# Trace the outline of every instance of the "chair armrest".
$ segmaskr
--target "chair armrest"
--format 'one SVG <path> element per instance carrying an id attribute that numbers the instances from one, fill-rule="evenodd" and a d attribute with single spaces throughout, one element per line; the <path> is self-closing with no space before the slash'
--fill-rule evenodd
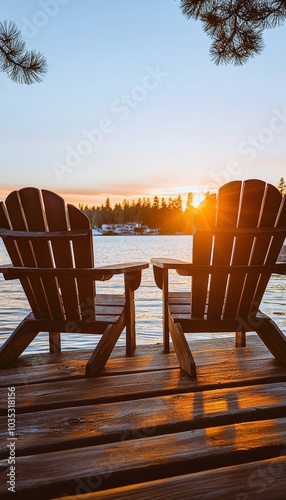
<path id="1" fill-rule="evenodd" d="M 163 258 L 152 258 L 150 261 L 153 266 L 158 267 L 162 269 L 187 269 L 192 267 L 193 265 L 192 263 L 180 260 L 175 259 Z"/>
<path id="2" fill-rule="evenodd" d="M 138 289 L 140 285 L 141 281 L 141 276 L 142 270 L 149 267 L 149 263 L 145 262 L 135 262 L 133 263 L 125 263 L 106 266 L 96 268 L 95 270 L 103 272 L 104 274 L 103 280 L 109 279 L 115 274 L 124 274 L 125 290 L 126 296 Z"/>
<path id="3" fill-rule="evenodd" d="M 234 274 L 244 272 L 249 274 L 262 273 L 279 274 L 286 275 L 286 262 L 281 262 L 273 264 L 257 265 L 207 265 L 193 264 L 189 262 L 174 259 L 158 258 L 152 258 L 151 263 L 156 271 L 156 273 L 166 271 L 172 269 L 176 270 L 178 274 L 186 276 L 193 276 L 201 273 L 218 274 Z"/>
<path id="4" fill-rule="evenodd" d="M 59 231 L 21 231 L 3 228 L 0 228 L 0 237 L 4 239 L 7 238 L 16 238 L 21 237 L 30 240 L 35 240 L 39 239 L 44 240 L 50 240 L 62 238 L 64 239 L 68 239 L 72 240 L 78 237 L 87 236 L 91 233 L 90 228 L 86 229 Z"/>
<path id="5" fill-rule="evenodd" d="M 9 263 L 10 264 L 0 265 L 0 271 L 1 273 L 8 269 L 13 268 L 13 265 Z"/>
<path id="6" fill-rule="evenodd" d="M 145 262 L 135 262 L 133 263 L 115 264 L 115 265 L 95 267 L 91 268 L 45 268 L 23 267 L 15 267 L 12 265 L 0 266 L 0 272 L 3 273 L 5 279 L 8 280 L 17 279 L 21 277 L 37 276 L 55 276 L 53 277 L 68 276 L 77 278 L 86 276 L 95 280 L 104 280 L 109 279 L 116 274 L 124 274 L 135 273 L 149 267 L 149 263 Z"/>
<path id="7" fill-rule="evenodd" d="M 276 270 L 272 272 L 276 274 L 286 275 L 286 262 L 280 262 L 280 261 L 276 263 Z"/>
<path id="8" fill-rule="evenodd" d="M 184 261 L 175 259 L 163 258 L 151 258 L 150 262 L 153 266 L 153 272 L 155 281 L 157 286 L 161 289 L 163 289 L 163 282 L 165 282 L 165 288 L 166 286 L 166 282 L 168 282 L 168 271 L 174 269 L 179 275 L 189 275 L 189 271 L 193 265 L 191 263 Z"/>
<path id="9" fill-rule="evenodd" d="M 136 262 L 132 263 L 122 263 L 105 266 L 102 266 L 94 268 L 94 271 L 101 271 L 109 273 L 112 272 L 112 274 L 123 274 L 138 271 L 145 269 L 149 267 L 149 263 L 147 262 Z"/>

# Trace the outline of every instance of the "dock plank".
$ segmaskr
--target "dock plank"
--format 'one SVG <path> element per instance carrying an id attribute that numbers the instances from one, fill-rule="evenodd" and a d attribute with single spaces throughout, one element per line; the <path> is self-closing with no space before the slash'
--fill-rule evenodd
<path id="1" fill-rule="evenodd" d="M 98 492 L 86 493 L 65 497 L 65 500 L 144 500 L 148 499 L 165 500 L 205 500 L 228 500 L 232 499 L 243 500 L 267 500 L 271 499 L 284 500 L 286 495 L 285 473 L 286 465 L 286 456 L 241 465 L 226 467 L 214 470 L 195 473 L 128 486 Z"/>
<path id="2" fill-rule="evenodd" d="M 14 367 L 0 371 L 0 438 L 2 445 L 0 455 L 0 498 L 7 498 L 7 408 L 8 387 L 14 386 L 16 395 L 16 486 L 15 499 L 38 498 L 49 500 L 70 495 L 81 500 L 104 499 L 133 500 L 149 498 L 180 499 L 214 500 L 285 499 L 286 493 L 285 455 L 286 451 L 286 367 L 275 360 L 256 336 L 250 336 L 247 348 L 235 348 L 234 336 L 212 340 L 190 341 L 194 356 L 198 362 L 198 382 L 193 382 L 179 369 L 173 353 L 163 354 L 161 345 L 138 346 L 135 356 L 126 359 L 124 347 L 115 348 L 105 370 L 97 377 L 89 379 L 84 377 L 83 370 L 90 351 L 73 351 L 56 354 L 23 355 Z M 80 493 L 90 493 L 86 498 Z"/>
<path id="3" fill-rule="evenodd" d="M 0 387 L 6 387 L 10 384 L 16 386 L 50 381 L 67 380 L 84 377 L 86 362 L 92 354 L 92 350 L 80 350 L 78 351 L 65 351 L 59 354 L 44 353 L 40 354 L 26 354 L 20 357 L 13 367 L 0 371 Z M 125 348 L 121 347 L 116 348 L 113 356 L 109 359 L 105 368 L 101 373 L 102 376 L 139 372 L 179 368 L 176 356 L 171 347 L 171 353 L 162 355 L 162 346 L 155 345 L 137 346 L 134 357 L 125 358 Z M 247 348 L 235 348 L 235 337 L 222 339 L 218 338 L 216 342 L 216 352 L 222 363 L 228 363 L 228 356 L 240 363 L 244 360 L 255 359 L 269 359 L 269 352 L 257 336 L 249 336 Z M 199 340 L 192 342 L 192 348 L 199 366 L 214 364 L 213 345 L 210 341 Z M 225 349 L 230 349 L 227 353 Z"/>
<path id="4" fill-rule="evenodd" d="M 99 486 L 107 488 L 142 481 L 157 479 L 179 474 L 184 474 L 233 465 L 242 463 L 247 460 L 249 462 L 277 457 L 285 454 L 286 418 L 255 422 L 247 422 L 230 425 L 195 430 L 133 440 L 56 452 L 44 453 L 36 456 L 36 461 L 34 456 L 17 457 L 17 496 L 23 493 L 33 495 L 41 495 L 42 500 L 47 498 L 47 487 L 49 491 L 48 495 L 55 495 L 65 490 L 65 494 L 74 493 L 79 484 L 92 483 L 95 490 Z M 0 477 L 0 493 L 4 493 L 6 489 L 6 477 Z M 0 461 L 0 470 L 7 471 L 7 461 Z"/>
<path id="5" fill-rule="evenodd" d="M 263 420 L 271 418 L 286 417 L 286 383 L 260 385 L 242 388 L 224 389 L 141 399 L 135 401 L 116 402 L 111 405 L 107 404 L 64 408 L 17 415 L 17 456 L 71 448 L 144 437 L 228 424 L 254 420 Z M 0 420 L 0 448 L 0 459 L 9 454 L 6 446 L 7 428 L 7 418 L 3 416 Z"/>
<path id="6" fill-rule="evenodd" d="M 225 365 L 221 363 L 208 366 L 203 366 L 198 369 L 198 378 L 196 382 L 191 381 L 187 374 L 178 368 L 169 370 L 151 371 L 105 377 L 98 377 L 87 379 L 81 379 L 56 381 L 51 384 L 44 383 L 18 386 L 16 390 L 17 398 L 17 409 L 18 413 L 87 404 L 95 404 L 143 398 L 173 393 L 200 391 L 233 386 L 241 386 L 258 384 L 270 381 L 286 382 L 286 374 L 285 367 L 273 359 L 248 361 L 244 363 L 236 361 L 231 361 L 228 355 L 229 363 Z M 0 415 L 6 413 L 7 388 L 0 388 Z"/>

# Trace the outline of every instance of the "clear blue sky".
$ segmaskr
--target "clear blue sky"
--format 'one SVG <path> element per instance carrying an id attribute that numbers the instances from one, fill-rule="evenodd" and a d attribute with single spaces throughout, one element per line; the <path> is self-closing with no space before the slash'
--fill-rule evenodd
<path id="1" fill-rule="evenodd" d="M 286 29 L 282 27 L 264 32 L 266 46 L 262 54 L 242 66 L 214 66 L 209 57 L 210 40 L 203 31 L 201 23 L 187 20 L 180 12 L 180 0 L 0 0 L 0 19 L 14 20 L 22 31 L 29 49 L 38 49 L 47 57 L 49 68 L 43 83 L 26 86 L 13 83 L 0 72 L 1 98 L 1 192 L 30 185 L 51 189 L 76 202 L 99 203 L 109 196 L 113 202 L 121 198 L 185 195 L 188 191 L 199 192 L 216 189 L 226 181 L 235 179 L 260 178 L 276 184 L 282 176 L 286 177 L 285 157 L 286 137 L 285 51 Z"/>

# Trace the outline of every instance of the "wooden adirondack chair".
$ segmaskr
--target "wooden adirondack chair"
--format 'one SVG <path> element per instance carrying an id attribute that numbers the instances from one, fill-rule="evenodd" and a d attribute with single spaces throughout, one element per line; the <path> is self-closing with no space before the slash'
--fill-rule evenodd
<path id="1" fill-rule="evenodd" d="M 181 368 L 190 374 L 196 380 L 196 365 L 184 333 L 199 332 L 236 332 L 236 346 L 245 346 L 245 332 L 255 331 L 260 337 L 277 360 L 286 363 L 286 338 L 276 324 L 267 316 L 259 311 L 259 307 L 265 290 L 272 273 L 286 274 L 286 263 L 277 264 L 276 261 L 286 236 L 286 197 L 281 195 L 277 188 L 260 180 L 232 181 L 222 187 L 217 195 L 210 195 L 198 208 L 194 219 L 193 258 L 191 263 L 170 259 L 151 259 L 156 283 L 162 290 L 163 306 L 164 351 L 169 353 L 169 330 Z M 190 293 L 170 292 L 168 269 L 174 269 L 182 276 L 192 276 Z"/>
<path id="2" fill-rule="evenodd" d="M 0 206 L 0 232 L 12 263 L 12 266 L 3 266 L 0 270 L 6 279 L 19 279 L 33 311 L 19 325 L 0 349 L 0 366 L 4 367 L 14 362 L 31 342 L 39 332 L 49 332 L 50 352 L 61 352 L 60 332 L 103 334 L 86 367 L 86 376 L 92 376 L 103 368 L 112 350 L 122 331 L 126 326 L 126 354 L 131 356 L 135 348 L 134 291 L 140 286 L 142 269 L 147 268 L 149 263 L 136 263 L 112 265 L 101 267 L 94 267 L 94 260 L 92 234 L 88 219 L 85 214 L 72 205 L 66 205 L 63 199 L 51 191 L 26 188 L 12 192 Z M 95 288 L 95 280 L 109 280 L 113 275 L 124 273 L 125 292 L 121 295 L 97 294 Z"/>

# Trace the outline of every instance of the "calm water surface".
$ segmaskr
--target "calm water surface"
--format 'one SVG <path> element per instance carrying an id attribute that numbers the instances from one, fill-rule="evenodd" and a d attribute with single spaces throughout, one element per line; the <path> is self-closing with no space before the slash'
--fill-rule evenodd
<path id="1" fill-rule="evenodd" d="M 151 257 L 168 257 L 189 260 L 191 254 L 192 236 L 95 236 L 94 241 L 95 265 L 101 265 L 137 261 L 149 261 Z M 138 344 L 162 342 L 162 325 L 161 292 L 154 283 L 152 268 L 143 271 L 141 286 L 136 292 L 136 327 Z M 20 286 L 17 281 L 4 281 L 0 275 L 0 293 L 1 297 L 0 314 L 0 344 L 4 341 L 30 310 L 29 306 Z M 274 275 L 271 279 L 261 307 L 262 311 L 274 319 L 286 335 L 286 321 L 285 317 L 286 305 L 286 277 Z M 82 348 L 94 348 L 99 337 L 92 335 L 63 335 L 62 350 L 68 350 Z M 111 292 L 118 293 L 122 292 L 123 279 L 119 275 L 108 281 L 97 284 L 97 291 L 107 293 Z M 39 334 L 25 352 L 42 352 L 48 350 L 47 333 Z M 171 282 L 174 290 L 188 290 L 189 279 L 178 276 L 175 271 L 171 271 Z M 9 260 L 1 240 L 0 243 L 0 265 L 7 264 Z M 197 334 L 196 338 L 214 337 L 219 334 Z M 119 340 L 119 344 L 124 344 L 124 335 Z"/>

